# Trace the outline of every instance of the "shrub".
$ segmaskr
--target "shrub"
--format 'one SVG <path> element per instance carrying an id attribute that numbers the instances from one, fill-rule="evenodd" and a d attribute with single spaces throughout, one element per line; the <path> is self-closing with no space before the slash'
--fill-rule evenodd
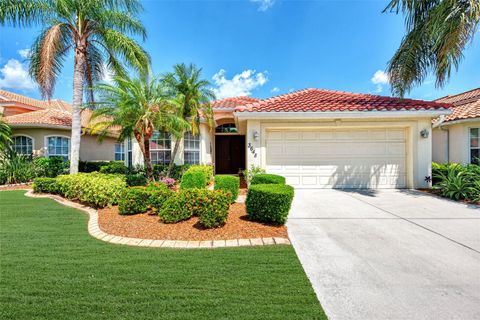
<path id="1" fill-rule="evenodd" d="M 230 202 L 231 204 L 231 198 L 229 192 L 228 194 L 222 191 L 216 191 L 204 190 L 207 194 L 207 200 L 203 202 L 201 207 L 197 214 L 199 217 L 200 224 L 207 228 L 212 228 L 224 225 L 228 217 Z"/>
<path id="2" fill-rule="evenodd" d="M 150 195 L 152 194 L 143 187 L 133 187 L 131 188 L 127 188 L 123 194 L 120 198 L 119 203 L 119 213 L 123 215 L 141 213 L 145 212 L 148 210 Z"/>
<path id="3" fill-rule="evenodd" d="M 109 174 L 110 175 L 93 172 L 95 173 L 80 173 L 72 175 L 62 175 L 56 178 L 59 186 L 59 193 L 69 199 L 78 200 L 97 207 L 103 207 L 117 204 L 126 186 L 125 180 L 124 176 Z"/>
<path id="4" fill-rule="evenodd" d="M 153 212 L 158 213 L 161 209 L 166 201 L 175 195 L 175 193 L 171 190 L 167 188 L 160 188 L 156 189 L 147 191 L 149 192 L 148 204 L 150 208 Z"/>
<path id="5" fill-rule="evenodd" d="M 33 182 L 33 191 L 36 193 L 54 193 L 52 194 L 58 193 L 59 189 L 58 183 L 57 182 L 55 178 L 35 178 Z"/>
<path id="6" fill-rule="evenodd" d="M 440 164 L 432 163 L 433 189 L 438 190 L 441 195 L 450 199 L 459 200 L 464 199 L 468 201 L 478 202 L 480 191 L 480 171 L 480 166 L 471 164 L 469 165 L 464 165 L 452 163 L 453 164 Z"/>
<path id="7" fill-rule="evenodd" d="M 48 177 L 53 178 L 61 174 L 67 174 L 68 172 L 69 162 L 62 157 L 56 156 L 49 157 L 39 157 L 34 159 L 33 164 L 36 177 Z"/>
<path id="8" fill-rule="evenodd" d="M 147 184 L 147 180 L 146 176 L 142 173 L 137 173 L 135 174 L 127 174 L 125 177 L 127 185 L 131 187 L 136 186 L 144 186 Z"/>
<path id="9" fill-rule="evenodd" d="M 175 186 L 176 182 L 176 180 L 172 178 L 163 177 L 158 181 L 163 184 L 164 184 L 169 188 L 173 188 Z"/>
<path id="10" fill-rule="evenodd" d="M 183 176 L 180 184 L 180 188 L 183 189 L 201 188 L 205 188 L 207 184 L 207 178 L 204 172 L 202 171 L 193 171 L 187 170 L 189 171 L 185 172 Z"/>
<path id="11" fill-rule="evenodd" d="M 185 172 L 189 169 L 190 165 L 188 164 L 180 165 L 176 165 L 174 164 L 171 172 L 170 177 L 176 180 L 181 180 L 182 177 Z M 163 178 L 166 177 L 168 169 L 168 165 L 160 164 L 155 164 L 154 167 L 154 176 L 159 178 Z"/>
<path id="12" fill-rule="evenodd" d="M 189 167 L 189 169 L 185 172 L 203 172 L 205 175 L 207 180 L 206 184 L 207 183 L 213 180 L 213 167 L 209 165 L 193 165 Z"/>
<path id="13" fill-rule="evenodd" d="M 109 161 L 80 161 L 79 166 L 79 172 L 85 173 L 98 172 L 99 172 L 101 167 L 109 164 Z"/>
<path id="14" fill-rule="evenodd" d="M 185 192 L 181 192 L 179 193 L 175 193 L 169 198 L 164 202 L 161 208 L 158 212 L 160 218 L 162 222 L 167 223 L 176 223 L 181 221 L 186 220 L 192 217 L 192 212 L 186 205 Z"/>
<path id="15" fill-rule="evenodd" d="M 244 177 L 248 185 L 249 184 L 250 184 L 252 179 L 256 174 L 265 173 L 265 170 L 261 168 L 254 165 L 251 165 L 250 169 L 245 169 L 243 172 Z"/>
<path id="16" fill-rule="evenodd" d="M 123 174 L 127 173 L 128 168 L 125 165 L 123 161 L 112 161 L 107 164 L 103 165 L 99 168 L 101 173 L 110 174 Z"/>
<path id="17" fill-rule="evenodd" d="M 252 185 L 249 189 L 247 195 L 246 204 L 247 214 L 250 219 L 265 222 L 272 222 L 278 224 L 283 224 L 286 222 L 293 198 L 294 194 L 294 188 L 288 185 L 278 184 L 259 184 L 257 185 Z"/>
<path id="18" fill-rule="evenodd" d="M 251 181 L 251 185 L 262 184 L 285 184 L 285 178 L 282 176 L 271 174 L 257 174 L 255 175 L 254 175 Z"/>
<path id="19" fill-rule="evenodd" d="M 214 190 L 222 190 L 228 193 L 230 197 L 230 201 L 231 203 L 235 202 L 238 196 L 238 192 L 240 185 L 240 181 L 239 177 L 228 175 L 216 175 L 215 178 Z"/>
<path id="20" fill-rule="evenodd" d="M 28 182 L 32 180 L 35 176 L 34 168 L 31 156 L 17 154 L 14 150 L 7 150 L 0 155 L 0 177 L 2 184 L 11 184 Z"/>

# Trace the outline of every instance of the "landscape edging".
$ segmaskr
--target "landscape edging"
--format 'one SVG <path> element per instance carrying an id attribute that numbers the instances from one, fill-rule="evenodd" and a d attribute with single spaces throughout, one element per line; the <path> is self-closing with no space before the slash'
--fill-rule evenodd
<path id="1" fill-rule="evenodd" d="M 98 211 L 93 208 L 68 200 L 58 195 L 46 194 L 35 194 L 32 189 L 27 189 L 25 196 L 33 198 L 49 198 L 54 200 L 63 205 L 81 210 L 87 213 L 89 217 L 88 224 L 88 231 L 91 236 L 95 238 L 109 243 L 143 247 L 179 248 L 187 249 L 202 248 L 213 248 L 228 247 L 251 246 L 276 245 L 290 245 L 289 239 L 280 237 L 262 238 L 242 239 L 220 240 L 189 241 L 185 240 L 163 240 L 147 239 L 126 237 L 109 234 L 101 230 L 98 223 Z"/>

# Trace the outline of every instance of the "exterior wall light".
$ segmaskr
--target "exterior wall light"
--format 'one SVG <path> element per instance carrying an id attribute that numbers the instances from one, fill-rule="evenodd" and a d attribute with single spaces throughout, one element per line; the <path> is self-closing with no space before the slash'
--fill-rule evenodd
<path id="1" fill-rule="evenodd" d="M 424 129 L 420 131 L 420 136 L 423 138 L 428 138 L 429 134 L 429 133 L 428 129 Z"/>
<path id="2" fill-rule="evenodd" d="M 254 141 L 258 141 L 259 139 L 259 133 L 256 131 L 253 132 L 253 137 Z"/>

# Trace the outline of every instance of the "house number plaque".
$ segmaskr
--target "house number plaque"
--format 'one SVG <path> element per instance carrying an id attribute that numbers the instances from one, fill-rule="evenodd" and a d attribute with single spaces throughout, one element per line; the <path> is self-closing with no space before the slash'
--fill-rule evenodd
<path id="1" fill-rule="evenodd" d="M 257 153 L 256 153 L 255 149 L 251 143 L 249 141 L 248 146 L 248 148 L 254 157 L 255 158 L 257 157 Z"/>

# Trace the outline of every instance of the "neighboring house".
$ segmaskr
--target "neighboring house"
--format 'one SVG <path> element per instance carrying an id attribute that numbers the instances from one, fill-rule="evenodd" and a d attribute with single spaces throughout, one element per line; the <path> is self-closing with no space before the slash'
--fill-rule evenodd
<path id="1" fill-rule="evenodd" d="M 189 163 L 214 164 L 216 174 L 235 174 L 252 165 L 263 168 L 268 172 L 285 176 L 288 183 L 298 188 L 422 188 L 430 186 L 432 151 L 431 120 L 450 113 L 450 104 L 314 89 L 307 89 L 262 100 L 246 97 L 234 97 L 213 102 L 216 128 L 210 132 L 205 124 L 201 124 L 200 135 L 195 137 L 187 133 L 175 163 Z M 174 143 L 168 134 L 157 134 L 152 143 L 152 158 L 155 163 L 169 163 Z M 139 147 L 134 143 L 135 158 L 141 163 Z"/>
<path id="2" fill-rule="evenodd" d="M 466 92 L 434 100 L 437 102 L 453 104 L 452 113 L 446 116 L 441 116 L 433 121 L 433 161 L 440 163 L 447 163 L 447 162 L 468 164 L 469 163 L 475 163 L 480 164 L 479 160 L 480 156 L 480 147 L 479 143 L 480 137 L 480 87 Z"/>
<path id="3" fill-rule="evenodd" d="M 67 159 L 69 157 L 71 128 L 71 105 L 61 100 L 55 100 L 45 101 L 33 99 L 25 96 L 0 89 L 0 112 L 3 116 L 4 121 L 10 125 L 12 129 L 13 148 L 20 154 L 31 154 L 39 156 L 61 156 Z M 95 136 L 87 134 L 82 135 L 80 154 L 80 159 L 84 161 L 119 160 L 124 160 L 126 153 L 123 143 L 118 143 L 114 133 L 110 134 L 100 143 Z M 86 127 L 91 115 L 91 110 L 83 110 L 82 115 L 82 128 Z"/>

